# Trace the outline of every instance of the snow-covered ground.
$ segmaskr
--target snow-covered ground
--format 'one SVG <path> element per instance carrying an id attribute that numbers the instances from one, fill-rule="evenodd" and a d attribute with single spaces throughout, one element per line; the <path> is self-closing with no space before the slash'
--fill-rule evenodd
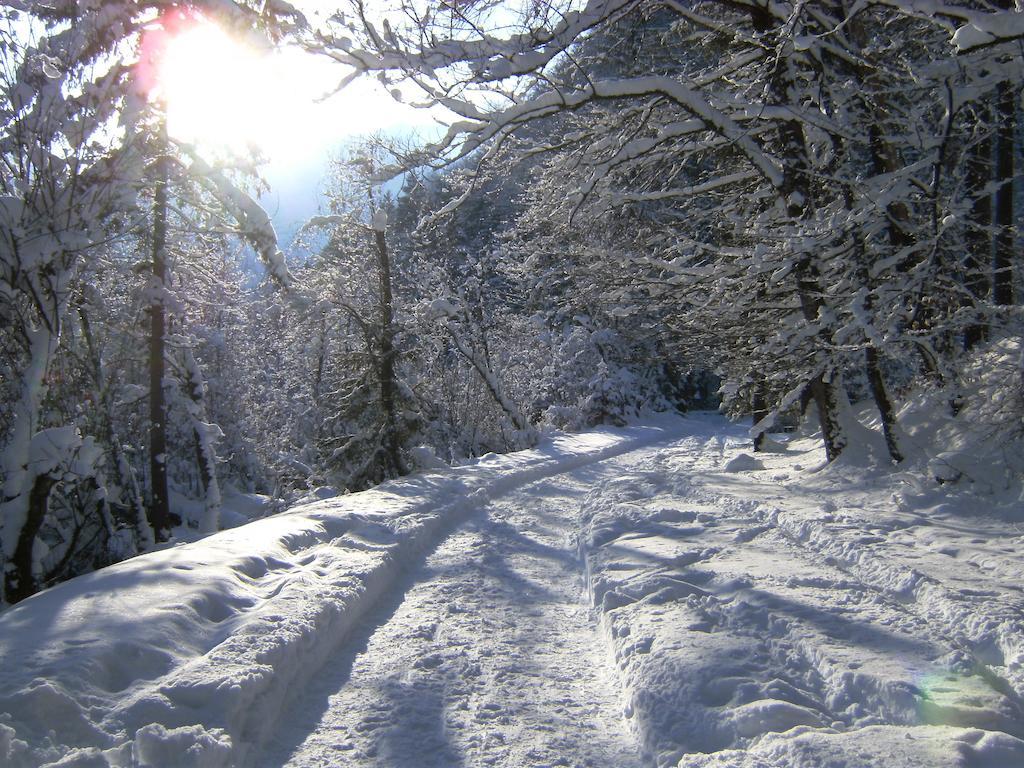
<path id="1" fill-rule="evenodd" d="M 590 481 L 604 476 L 605 468 L 599 463 L 530 483 L 509 492 L 479 510 L 408 576 L 401 589 L 367 619 L 358 642 L 331 664 L 282 723 L 259 763 L 263 768 L 319 766 L 450 768 L 454 766 L 598 766 L 640 768 L 637 751 L 622 714 L 616 675 L 584 599 L 578 561 L 570 545 L 574 512 Z"/>
<path id="2" fill-rule="evenodd" d="M 0 765 L 33 767 L 59 761 L 61 766 L 211 766 L 251 764 L 287 708 L 348 640 L 361 617 L 388 599 L 388 590 L 460 521 L 485 507 L 491 497 L 525 484 L 660 439 L 681 426 L 666 419 L 657 425 L 550 438 L 537 449 L 504 456 L 486 455 L 473 464 L 441 472 L 420 473 L 365 492 L 313 503 L 187 544 L 135 558 L 49 589 L 0 614 Z"/>
<path id="3" fill-rule="evenodd" d="M 396 481 L 369 492 L 309 504 L 187 545 L 153 553 L 55 587 L 0 615 L 0 764 L 15 766 L 305 766 L 661 766 L 754 768 L 1024 766 L 1024 616 L 1022 530 L 1003 515 L 969 506 L 980 498 L 925 485 L 910 474 L 862 473 L 853 461 L 817 471 L 822 459 L 812 441 L 796 441 L 753 460 L 745 430 L 715 415 L 697 414 L 652 425 L 549 439 L 541 448 Z"/>
<path id="4" fill-rule="evenodd" d="M 629 716 L 644 752 L 658 765 L 782 768 L 830 766 L 1024 766 L 1024 714 L 1020 702 L 1024 689 L 1024 601 L 1020 582 L 1022 530 L 1014 523 L 914 493 L 904 477 L 839 465 L 817 473 L 822 458 L 810 440 L 756 459 L 741 452 L 749 444 L 740 430 L 698 429 L 677 443 L 630 454 L 631 468 L 593 488 L 581 507 L 579 548 L 586 562 L 588 588 L 620 671 Z"/>

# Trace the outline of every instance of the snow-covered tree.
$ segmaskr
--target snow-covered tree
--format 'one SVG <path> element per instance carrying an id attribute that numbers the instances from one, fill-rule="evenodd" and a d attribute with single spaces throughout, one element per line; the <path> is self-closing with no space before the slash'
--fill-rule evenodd
<path id="1" fill-rule="evenodd" d="M 5 418 L 0 453 L 0 528 L 5 574 L 4 600 L 13 601 L 29 595 L 48 577 L 40 535 L 54 493 L 83 495 L 85 489 L 104 500 L 103 452 L 71 422 L 46 407 L 79 278 L 104 244 L 132 230 L 130 220 L 138 214 L 139 196 L 151 187 L 146 138 L 152 136 L 146 59 L 139 68 L 140 36 L 145 28 L 159 22 L 156 14 L 178 4 L 126 1 L 113 3 L 9 4 L 1 11 L 3 46 L 0 105 L 5 117 L 0 133 L 3 210 L 0 225 L 0 303 L 11 330 L 5 334 L 6 368 L 12 377 L 11 406 Z M 185 171 L 201 181 L 282 280 L 287 277 L 267 215 L 220 170 L 191 157 Z M 290 6 L 196 1 L 190 6 L 235 28 L 291 29 L 302 20 Z"/>
<path id="2" fill-rule="evenodd" d="M 1016 39 L 1019 10 L 970 4 L 701 2 L 662 3 L 592 1 L 584 3 L 483 3 L 425 11 L 410 6 L 388 21 L 376 22 L 358 2 L 324 44 L 335 58 L 386 81 L 408 83 L 459 117 L 442 139 L 403 160 L 443 167 L 471 156 L 482 173 L 507 154 L 533 163 L 544 158 L 546 194 L 534 195 L 554 240 L 587 233 L 613 213 L 647 230 L 643 243 L 634 233 L 626 238 L 634 254 L 657 259 L 666 299 L 680 308 L 674 324 L 704 325 L 702 336 L 734 383 L 727 392 L 767 418 L 799 402 L 815 401 L 828 456 L 836 459 L 849 441 L 846 377 L 865 375 L 880 412 L 891 459 L 900 460 L 898 429 L 885 375 L 890 362 L 918 358 L 923 373 L 941 378 L 950 358 L 947 338 L 962 321 L 945 310 L 954 295 L 966 296 L 963 258 L 950 258 L 948 234 L 965 165 L 952 149 L 962 90 L 978 67 L 961 68 L 956 51 L 999 49 L 984 66 L 1009 73 L 1020 55 L 1002 41 Z M 725 334 L 702 308 L 721 308 L 732 331 Z M 478 188 L 471 185 L 441 213 L 466 203 Z M 903 119 L 913 128 L 896 133 L 880 130 Z M 1009 271 L 998 261 L 993 274 L 1005 277 Z"/>

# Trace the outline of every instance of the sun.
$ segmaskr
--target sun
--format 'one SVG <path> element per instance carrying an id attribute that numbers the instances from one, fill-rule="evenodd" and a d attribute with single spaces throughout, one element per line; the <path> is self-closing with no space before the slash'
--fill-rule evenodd
<path id="1" fill-rule="evenodd" d="M 177 9 L 169 12 L 143 37 L 139 60 L 139 84 L 149 98 L 162 104 L 170 137 L 193 145 L 209 160 L 245 157 L 253 150 L 278 168 L 296 167 L 328 155 L 335 147 L 351 137 L 380 132 L 407 132 L 437 125 L 431 112 L 410 107 L 411 97 L 397 97 L 373 78 L 358 79 L 325 101 L 324 95 L 337 91 L 339 83 L 350 79 L 346 67 L 295 46 L 274 46 L 254 32 L 248 36 L 232 33 L 197 12 Z"/>
<path id="2" fill-rule="evenodd" d="M 252 148 L 268 153 L 289 129 L 288 105 L 280 103 L 286 94 L 285 79 L 287 75 L 271 51 L 258 49 L 234 38 L 214 23 L 197 17 L 167 36 L 161 54 L 157 78 L 157 94 L 165 107 L 168 132 L 174 138 L 197 145 L 202 150 L 217 154 L 242 154 Z"/>
<path id="3" fill-rule="evenodd" d="M 259 131 L 255 125 L 257 94 L 254 84 L 261 61 L 252 51 L 237 43 L 215 25 L 203 21 L 171 37 L 166 45 L 160 80 L 169 133 L 179 139 L 197 144 L 227 147 L 237 144 L 258 143 Z"/>
<path id="4" fill-rule="evenodd" d="M 266 159 L 279 158 L 319 140 L 320 123 L 308 117 L 323 89 L 322 78 L 311 76 L 312 56 L 294 48 L 276 48 L 254 34 L 248 38 L 234 35 L 201 15 L 177 11 L 166 17 L 150 37 L 143 40 L 140 76 L 150 98 L 162 104 L 170 137 L 195 145 L 201 153 L 213 159 L 229 156 L 245 156 L 255 149 Z"/>

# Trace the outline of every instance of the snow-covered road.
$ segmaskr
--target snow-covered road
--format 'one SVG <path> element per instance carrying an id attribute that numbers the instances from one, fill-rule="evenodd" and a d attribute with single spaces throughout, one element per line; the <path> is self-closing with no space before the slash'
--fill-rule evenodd
<path id="1" fill-rule="evenodd" d="M 588 488 L 614 470 L 607 464 L 597 464 L 523 486 L 480 509 L 409 575 L 403 591 L 370 616 L 359 638 L 334 659 L 282 724 L 263 757 L 262 766 L 333 766 L 450 768 L 456 766 L 599 766 L 623 768 L 640 765 L 634 740 L 626 728 L 617 676 L 584 595 L 582 575 L 572 541 L 574 514 Z"/>
<path id="2" fill-rule="evenodd" d="M 932 590 L 915 597 L 912 566 L 939 568 L 967 542 L 960 541 L 931 558 L 914 548 L 913 524 L 895 524 L 891 501 L 845 480 L 786 488 L 789 472 L 802 471 L 797 451 L 729 463 L 748 442 L 742 429 L 697 415 L 683 438 L 645 447 L 514 489 L 480 508 L 406 577 L 405 590 L 370 618 L 358 643 L 332 661 L 262 755 L 262 766 L 506 766 L 730 766 L 1006 766 L 1024 766 L 1024 715 L 1013 666 L 989 647 L 1003 634 L 1020 640 L 1019 628 L 998 620 L 1020 614 L 1020 596 L 944 566 Z M 971 523 L 973 547 L 991 559 L 1001 547 L 997 519 Z M 837 514 L 837 501 L 864 516 Z M 979 601 L 955 612 L 957 600 Z M 941 582 L 967 591 L 952 595 Z"/>
<path id="3" fill-rule="evenodd" d="M 537 449 L 395 481 L 373 491 L 320 502 L 191 544 L 144 556 L 42 593 L 0 616 L 0 762 L 21 768 L 168 767 L 540 768 L 544 766 L 623 768 L 1024 768 L 1024 538 L 1010 511 L 992 508 L 994 496 L 927 484 L 919 475 L 838 463 L 821 472 L 818 442 L 801 439 L 755 459 L 742 453 L 750 445 L 744 429 L 709 413 L 642 427 L 552 438 Z"/>

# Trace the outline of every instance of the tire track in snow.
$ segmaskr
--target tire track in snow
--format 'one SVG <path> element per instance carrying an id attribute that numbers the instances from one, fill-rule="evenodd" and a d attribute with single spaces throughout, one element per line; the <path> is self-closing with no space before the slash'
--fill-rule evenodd
<path id="1" fill-rule="evenodd" d="M 656 765 L 775 768 L 832 764 L 927 766 L 977 765 L 982 755 L 998 757 L 992 765 L 1018 764 L 1021 743 L 999 732 L 1017 732 L 1022 713 L 931 620 L 785 529 L 756 495 L 733 496 L 693 474 L 719 469 L 741 441 L 736 435 L 718 436 L 697 418 L 693 434 L 668 446 L 650 446 L 519 488 L 475 514 L 441 544 L 367 624 L 360 644 L 336 658 L 264 756 L 263 768 L 287 766 L 607 766 L 640 765 L 618 709 L 623 697 L 630 730 Z M 569 518 L 582 507 L 582 522 L 595 537 L 582 547 L 606 645 L 620 668 L 610 670 L 578 592 L 578 565 L 568 551 Z M 606 515 L 595 529 L 593 511 Z"/>
<path id="2" fill-rule="evenodd" d="M 536 448 L 502 456 L 486 456 L 472 464 L 395 479 L 371 490 L 309 504 L 178 547 L 148 553 L 49 589 L 0 614 L 0 655 L 20 663 L 0 665 L 0 759 L 27 768 L 58 761 L 94 765 L 249 766 L 283 714 L 337 652 L 349 646 L 355 626 L 392 594 L 411 563 L 417 563 L 459 523 L 492 497 L 682 432 L 676 419 L 657 419 L 645 425 L 548 436 Z"/>
<path id="3" fill-rule="evenodd" d="M 579 565 L 570 543 L 573 513 L 590 482 L 602 476 L 603 462 L 530 484 L 491 503 L 448 538 L 409 577 L 402 592 L 370 618 L 358 642 L 328 666 L 264 752 L 262 766 L 423 766 L 554 766 L 624 768 L 640 765 L 634 742 L 623 719 L 617 679 L 584 598 Z"/>
<path id="4" fill-rule="evenodd" d="M 956 591 L 900 559 L 871 551 L 855 536 L 837 534 L 842 527 L 857 529 L 856 524 L 844 526 L 829 522 L 801 520 L 775 510 L 769 510 L 764 515 L 793 541 L 866 584 L 909 612 L 913 612 L 936 633 L 945 634 L 957 649 L 970 656 L 972 664 L 1013 697 L 1018 707 L 1024 706 L 1024 674 L 1021 663 L 1024 658 L 1024 601 L 997 592 L 980 594 L 969 590 Z"/>

